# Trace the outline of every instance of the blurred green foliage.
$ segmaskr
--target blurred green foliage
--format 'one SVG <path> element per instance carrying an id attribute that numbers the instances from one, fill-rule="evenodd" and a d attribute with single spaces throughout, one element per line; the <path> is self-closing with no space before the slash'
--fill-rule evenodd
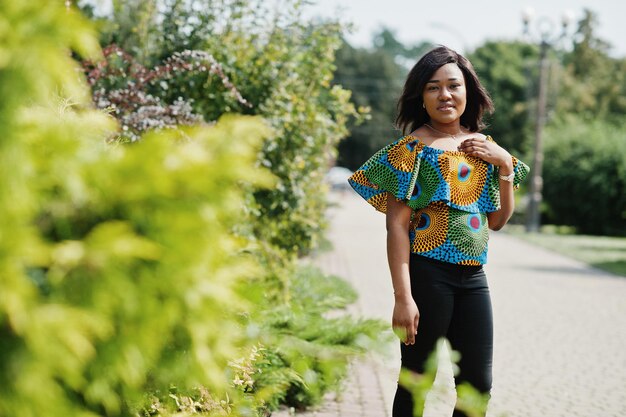
<path id="1" fill-rule="evenodd" d="M 357 294 L 345 281 L 335 276 L 324 275 L 315 267 L 305 266 L 298 270 L 292 281 L 291 300 L 289 304 L 271 306 L 260 312 L 257 322 L 262 323 L 261 333 L 264 347 L 264 360 L 258 363 L 258 372 L 255 376 L 255 390 L 272 394 L 266 400 L 270 407 L 282 403 L 301 409 L 321 402 L 323 396 L 327 391 L 339 389 L 347 373 L 350 359 L 360 354 L 377 350 L 385 336 L 389 337 L 388 325 L 377 320 L 357 319 L 345 314 L 337 315 L 335 311 L 344 309 L 356 300 Z M 277 386 L 284 389 L 276 390 Z"/>
<path id="2" fill-rule="evenodd" d="M 488 41 L 474 50 L 468 57 L 474 66 L 481 81 L 491 96 L 495 107 L 495 112 L 491 115 L 486 115 L 485 120 L 487 124 L 485 132 L 494 137 L 496 141 L 510 152 L 521 157 L 529 153 L 533 128 L 531 116 L 534 112 L 534 99 L 538 74 L 537 68 L 535 64 L 539 58 L 539 51 L 537 46 L 522 42 Z"/>
<path id="3" fill-rule="evenodd" d="M 242 316 L 242 325 L 256 350 L 248 356 L 243 351 L 229 377 L 240 391 L 257 399 L 251 412 L 267 412 L 282 403 L 302 407 L 318 402 L 326 390 L 338 385 L 350 358 L 363 351 L 367 341 L 376 338 L 381 326 L 377 322 L 357 320 L 345 315 L 332 320 L 325 316 L 332 309 L 342 309 L 348 304 L 340 295 L 351 292 L 335 278 L 327 278 L 319 271 L 311 272 L 298 266 L 296 260 L 318 246 L 325 223 L 326 202 L 324 176 L 334 157 L 336 144 L 346 133 L 348 120 L 360 119 L 361 115 L 349 101 L 349 92 L 331 84 L 334 55 L 343 28 L 335 23 L 312 23 L 302 18 L 303 3 L 290 1 L 281 9 L 270 9 L 261 1 L 223 1 L 219 2 L 170 0 L 144 2 L 121 0 L 115 2 L 112 16 L 96 17 L 88 7 L 83 8 L 101 29 L 100 40 L 106 51 L 118 49 L 119 62 L 93 84 L 95 97 L 116 98 L 120 92 L 133 99 L 147 97 L 151 100 L 136 100 L 138 106 L 111 114 L 135 133 L 154 126 L 143 108 L 155 103 L 169 109 L 181 101 L 191 106 L 190 116 L 199 115 L 209 124 L 226 114 L 234 112 L 261 116 L 270 129 L 268 135 L 251 132 L 250 136 L 264 136 L 255 164 L 274 174 L 274 187 L 247 187 L 245 197 L 246 212 L 231 230 L 248 242 L 246 250 L 262 267 L 262 272 L 250 276 L 244 291 L 255 301 Z M 156 414 L 196 407 L 197 412 L 207 412 L 214 403 L 202 389 L 189 390 L 155 392 L 151 408 Z M 182 71 L 160 71 L 177 55 L 191 58 Z M 213 61 L 209 70 L 202 70 L 198 57 L 210 57 Z M 306 293 L 299 289 L 303 274 L 310 284 Z M 144 74 L 164 74 L 149 82 Z M 131 126 L 125 120 L 138 120 Z M 153 139 L 144 136 L 139 142 Z"/>
<path id="4" fill-rule="evenodd" d="M 457 364 L 460 358 L 460 354 L 456 351 L 450 349 L 449 343 L 445 338 L 441 338 L 437 343 L 434 351 L 431 352 L 425 364 L 424 373 L 418 374 L 407 369 L 403 368 L 400 373 L 399 384 L 406 388 L 413 396 L 414 406 L 414 415 L 419 416 L 423 415 L 428 395 L 432 395 L 438 390 L 445 390 L 445 387 L 441 385 L 434 385 L 440 358 L 444 349 L 448 350 L 450 361 L 452 362 L 454 373 L 457 374 L 458 370 Z M 476 417 L 485 416 L 490 395 L 481 393 L 473 387 L 468 382 L 464 382 L 456 386 L 457 400 L 455 407 L 470 417 Z"/>
<path id="5" fill-rule="evenodd" d="M 251 298 L 244 290 L 244 279 L 262 273 L 254 257 L 242 253 L 248 242 L 232 234 L 232 226 L 241 220 L 245 189 L 271 185 L 271 174 L 253 165 L 262 139 L 270 130 L 259 119 L 224 117 L 214 126 L 148 134 L 135 146 L 105 146 L 105 140 L 115 128 L 113 119 L 91 109 L 89 91 L 76 62 L 71 59 L 70 48 L 93 60 L 99 52 L 95 34 L 79 15 L 60 4 L 41 0 L 25 3 L 1 1 L 2 19 L 0 82 L 3 98 L 0 109 L 3 185 L 0 189 L 1 246 L 0 339 L 0 416 L 44 416 L 133 415 L 144 402 L 147 391 L 167 391 L 171 384 L 186 390 L 202 384 L 219 398 L 238 398 L 224 371 L 246 343 L 237 313 L 248 309 Z"/>
<path id="6" fill-rule="evenodd" d="M 547 132 L 545 153 L 546 163 L 544 167 L 544 198 L 546 202 L 545 221 L 552 224 L 574 226 L 578 232 L 587 234 L 626 235 L 626 127 L 617 127 L 603 120 L 587 123 L 573 118 L 569 118 L 551 127 Z"/>

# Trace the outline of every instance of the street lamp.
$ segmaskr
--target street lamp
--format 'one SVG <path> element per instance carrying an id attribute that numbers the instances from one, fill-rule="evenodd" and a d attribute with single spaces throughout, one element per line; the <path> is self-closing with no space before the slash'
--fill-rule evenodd
<path id="1" fill-rule="evenodd" d="M 528 38 L 536 37 L 540 47 L 539 78 L 535 126 L 535 140 L 533 150 L 533 163 L 531 171 L 530 198 L 527 212 L 526 227 L 527 232 L 538 232 L 540 224 L 540 208 L 542 197 L 543 180 L 542 176 L 543 160 L 543 143 L 542 138 L 543 130 L 546 120 L 546 113 L 548 73 L 548 51 L 553 45 L 566 37 L 568 28 L 573 19 L 573 13 L 569 11 L 563 13 L 561 20 L 561 31 L 557 30 L 553 21 L 545 16 L 534 20 L 534 11 L 531 7 L 522 11 L 522 19 L 524 27 L 524 35 Z M 534 22 L 535 33 L 531 33 L 531 22 Z"/>

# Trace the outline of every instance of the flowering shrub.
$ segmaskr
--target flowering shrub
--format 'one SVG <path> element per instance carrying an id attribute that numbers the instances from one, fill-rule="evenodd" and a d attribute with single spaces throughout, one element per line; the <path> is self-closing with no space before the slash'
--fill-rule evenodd
<path id="1" fill-rule="evenodd" d="M 176 52 L 160 65 L 150 69 L 138 63 L 135 58 L 114 44 L 103 48 L 104 59 L 96 62 L 84 61 L 83 66 L 93 93 L 93 101 L 97 108 L 107 111 L 117 119 L 120 125 L 119 139 L 135 142 L 143 132 L 150 130 L 172 128 L 179 126 L 199 124 L 203 122 L 203 116 L 194 113 L 191 102 L 179 96 L 169 103 L 165 102 L 158 93 L 154 94 L 150 91 L 169 89 L 168 83 L 174 76 L 184 72 L 203 73 L 219 78 L 227 90 L 244 106 L 249 105 L 224 73 L 221 66 L 212 55 L 203 51 L 187 51 Z"/>

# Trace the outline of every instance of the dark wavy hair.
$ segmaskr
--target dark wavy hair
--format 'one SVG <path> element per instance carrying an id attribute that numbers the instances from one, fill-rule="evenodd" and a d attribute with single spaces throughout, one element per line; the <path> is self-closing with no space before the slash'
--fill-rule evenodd
<path id="1" fill-rule="evenodd" d="M 409 72 L 400 98 L 397 105 L 398 114 L 395 122 L 397 127 L 405 134 L 413 131 L 429 121 L 430 117 L 423 106 L 423 91 L 426 84 L 431 78 L 435 71 L 445 64 L 452 63 L 456 64 L 464 74 L 467 96 L 466 108 L 460 119 L 461 125 L 472 132 L 478 132 L 484 128 L 483 116 L 485 112 L 492 113 L 494 109 L 493 103 L 486 89 L 482 86 L 472 65 L 465 57 L 444 46 L 439 46 L 426 53 Z"/>

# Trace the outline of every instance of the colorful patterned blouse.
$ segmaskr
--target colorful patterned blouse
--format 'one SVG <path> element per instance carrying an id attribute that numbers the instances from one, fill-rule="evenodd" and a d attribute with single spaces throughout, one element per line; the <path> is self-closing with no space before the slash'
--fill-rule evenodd
<path id="1" fill-rule="evenodd" d="M 396 199 L 405 201 L 413 210 L 409 231 L 412 253 L 455 264 L 478 265 L 486 264 L 487 258 L 488 226 L 486 213 L 496 211 L 500 208 L 498 168 L 482 160 L 459 151 L 446 151 L 426 146 L 417 137 L 409 135 L 401 138 L 378 151 L 350 177 L 349 182 L 356 192 L 375 208 L 385 214 L 387 207 L 387 194 L 391 193 Z M 517 189 L 529 170 L 527 165 L 513 157 L 514 175 L 514 188 Z M 494 141 L 489 135 L 486 140 Z"/>

